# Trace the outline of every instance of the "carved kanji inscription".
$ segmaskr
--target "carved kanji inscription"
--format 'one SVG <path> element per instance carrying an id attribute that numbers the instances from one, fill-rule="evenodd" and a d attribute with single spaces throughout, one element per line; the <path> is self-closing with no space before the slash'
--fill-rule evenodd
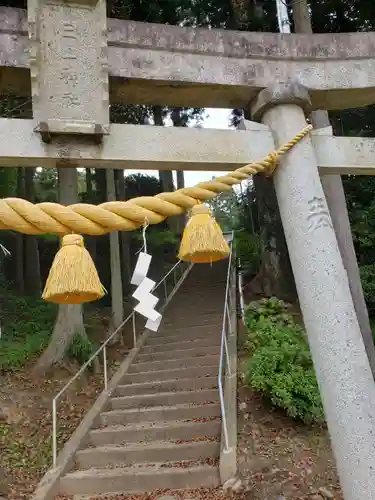
<path id="1" fill-rule="evenodd" d="M 323 198 L 319 197 L 314 197 L 308 201 L 309 210 L 307 218 L 308 224 L 308 232 L 313 232 L 318 229 L 324 227 L 332 227 L 332 224 L 329 212 L 326 204 Z"/>

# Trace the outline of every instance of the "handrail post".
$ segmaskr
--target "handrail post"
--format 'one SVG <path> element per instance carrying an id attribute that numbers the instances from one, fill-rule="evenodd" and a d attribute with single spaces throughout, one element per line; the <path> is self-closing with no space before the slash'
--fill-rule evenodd
<path id="1" fill-rule="evenodd" d="M 57 421 L 56 402 L 56 398 L 53 398 L 52 403 L 52 447 L 53 463 L 53 467 L 56 467 L 57 457 Z"/>
<path id="2" fill-rule="evenodd" d="M 107 364 L 107 353 L 106 344 L 103 349 L 103 366 L 104 382 L 104 386 L 106 392 L 108 388 L 108 383 Z"/>
<path id="3" fill-rule="evenodd" d="M 134 313 L 133 311 L 132 317 L 132 321 L 133 339 L 133 348 L 135 348 L 137 344 L 136 326 L 136 318 Z"/>

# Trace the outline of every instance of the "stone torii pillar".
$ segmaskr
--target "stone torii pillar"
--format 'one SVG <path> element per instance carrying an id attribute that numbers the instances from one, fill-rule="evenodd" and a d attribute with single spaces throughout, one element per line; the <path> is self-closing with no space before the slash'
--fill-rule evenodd
<path id="1" fill-rule="evenodd" d="M 325 413 L 345 500 L 375 500 L 375 387 L 354 307 L 347 276 L 342 260 L 319 175 L 316 158 L 311 139 L 309 136 L 295 147 L 281 162 L 274 175 L 274 183 L 299 298 L 324 407 Z M 270 127 L 277 147 L 306 126 L 305 114 L 311 106 L 308 90 L 298 84 L 292 83 L 262 90 L 252 105 L 252 116 Z"/>

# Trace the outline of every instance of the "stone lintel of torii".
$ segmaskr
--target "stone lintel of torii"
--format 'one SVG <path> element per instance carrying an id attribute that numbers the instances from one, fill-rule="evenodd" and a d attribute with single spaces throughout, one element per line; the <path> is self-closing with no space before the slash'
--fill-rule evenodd
<path id="1" fill-rule="evenodd" d="M 247 130 L 225 130 L 201 128 L 158 127 L 143 125 L 133 125 L 111 124 L 109 134 L 103 137 L 100 147 L 87 137 L 59 136 L 52 139 L 50 143 L 43 142 L 39 134 L 34 131 L 35 125 L 33 120 L 0 118 L 0 167 L 28 166 L 35 167 L 54 168 L 59 160 L 59 167 L 102 168 L 152 170 L 217 171 L 228 172 L 265 157 L 274 147 L 274 141 L 269 126 L 246 120 Z M 332 127 L 312 131 L 311 137 L 319 168 L 320 174 L 363 175 L 375 175 L 375 138 L 347 137 L 332 136 Z"/>
<path id="2" fill-rule="evenodd" d="M 104 0 L 45 0 L 29 0 L 28 11 L 4 8 L 0 9 L 0 89 L 1 93 L 32 96 L 33 120 L 0 119 L 0 165 L 77 167 L 154 168 L 229 170 L 261 158 L 292 138 L 306 126 L 306 115 L 313 109 L 342 109 L 375 103 L 375 33 L 308 35 L 284 35 L 207 30 L 107 20 Z M 300 302 L 345 500 L 375 500 L 375 385 L 363 342 L 348 282 L 319 175 L 319 167 L 322 173 L 373 173 L 375 139 L 333 138 L 331 128 L 315 132 L 295 146 L 282 160 L 274 175 L 274 182 Z M 109 120 L 109 102 L 212 107 L 246 107 L 256 123 L 245 120 L 240 131 L 182 130 L 145 126 L 110 125 Z"/>
<path id="3" fill-rule="evenodd" d="M 112 18 L 107 20 L 108 63 L 110 100 L 114 102 L 202 107 L 242 108 L 272 81 L 285 82 L 296 79 L 310 90 L 312 104 L 315 109 L 340 109 L 368 105 L 375 101 L 375 68 L 373 56 L 375 48 L 375 33 L 292 35 L 256 32 L 252 33 L 202 29 L 182 28 L 173 26 L 117 20 Z M 27 96 L 31 95 L 29 71 L 33 69 L 29 54 L 33 41 L 28 34 L 33 28 L 33 0 L 29 4 L 29 18 L 25 10 L 4 7 L 0 7 L 0 93 L 10 93 Z M 49 28 L 57 21 L 48 16 Z M 98 30 L 103 25 L 100 20 Z M 41 16 L 47 11 L 42 9 Z"/>

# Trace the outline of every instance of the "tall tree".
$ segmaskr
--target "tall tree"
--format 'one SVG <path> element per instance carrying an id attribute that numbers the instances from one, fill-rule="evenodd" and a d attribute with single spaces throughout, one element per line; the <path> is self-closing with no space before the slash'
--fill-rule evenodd
<path id="1" fill-rule="evenodd" d="M 83 310 L 82 305 L 59 305 L 57 318 L 55 324 L 49 344 L 38 360 L 35 366 L 35 371 L 39 373 L 44 373 L 55 364 L 62 361 L 75 335 L 80 335 L 87 342 L 87 336 L 83 319 Z M 75 168 L 66 168 L 63 167 L 58 169 L 59 188 L 59 203 L 66 205 L 73 204 L 78 202 L 78 194 L 77 171 Z"/>
<path id="2" fill-rule="evenodd" d="M 173 172 L 170 170 L 159 170 L 159 178 L 164 192 L 171 192 L 175 190 L 173 179 Z M 153 106 L 153 118 L 155 126 L 164 126 L 164 118 L 166 114 L 166 110 L 159 106 Z M 167 223 L 171 231 L 178 233 L 178 224 L 179 222 L 177 217 L 173 216 L 168 218 Z"/>
<path id="3" fill-rule="evenodd" d="M 258 273 L 254 281 L 254 286 L 258 292 L 268 296 L 275 296 L 288 301 L 295 301 L 297 297 L 289 256 L 282 225 L 272 178 L 268 178 L 258 175 L 253 178 L 260 230 L 260 238 L 262 246 L 262 262 Z M 276 30 L 276 6 L 274 2 L 263 3 L 261 10 L 256 8 L 260 6 L 255 4 L 250 0 L 231 0 L 231 16 L 230 28 L 251 31 L 265 30 L 270 31 Z M 243 115 L 243 110 L 235 110 L 232 114 L 232 125 L 238 126 Z M 251 119 L 248 110 L 244 111 L 245 118 Z"/>
<path id="4" fill-rule="evenodd" d="M 116 329 L 120 326 L 124 318 L 123 301 L 122 277 L 120 272 L 121 266 L 120 250 L 119 239 L 119 235 L 118 231 L 112 231 L 109 236 L 110 238 L 110 256 L 111 278 L 111 290 L 112 312 L 112 324 L 114 329 Z M 106 169 L 106 177 L 107 201 L 116 201 L 116 192 L 114 170 L 112 169 Z"/>
<path id="5" fill-rule="evenodd" d="M 24 235 L 24 268 L 25 290 L 28 295 L 36 297 L 40 296 L 42 287 L 38 239 L 33 235 Z M 25 191 L 25 199 L 31 202 L 35 202 L 35 186 L 34 184 L 35 168 L 29 167 L 25 169 L 24 181 Z"/>

